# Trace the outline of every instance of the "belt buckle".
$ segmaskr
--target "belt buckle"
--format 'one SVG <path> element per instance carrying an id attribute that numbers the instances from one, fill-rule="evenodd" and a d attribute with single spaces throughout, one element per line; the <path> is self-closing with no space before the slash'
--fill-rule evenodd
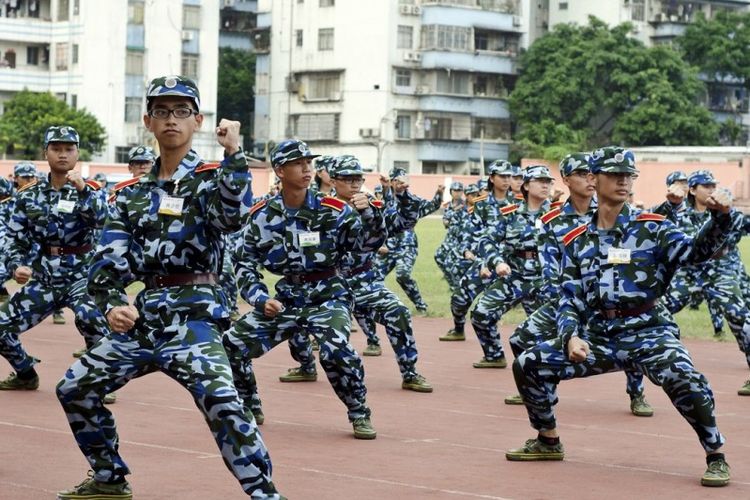
<path id="1" fill-rule="evenodd" d="M 63 253 L 61 247 L 54 246 L 50 246 L 49 249 L 49 254 L 52 256 L 59 256 L 63 255 Z"/>

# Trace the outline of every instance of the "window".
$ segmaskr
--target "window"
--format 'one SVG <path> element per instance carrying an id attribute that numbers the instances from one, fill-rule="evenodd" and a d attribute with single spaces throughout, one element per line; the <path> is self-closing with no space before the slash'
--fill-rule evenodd
<path id="1" fill-rule="evenodd" d="M 321 99 L 336 100 L 340 99 L 340 77 L 339 73 L 323 73 L 321 74 L 311 74 L 308 78 L 308 89 L 306 96 L 309 99 Z"/>
<path id="2" fill-rule="evenodd" d="M 631 0 L 631 20 L 636 21 L 645 21 L 645 0 Z"/>
<path id="3" fill-rule="evenodd" d="M 452 71 L 453 72 L 439 71 L 437 74 L 437 93 L 458 94 L 469 94 L 469 74 Z"/>
<path id="4" fill-rule="evenodd" d="M 333 50 L 334 36 L 334 28 L 322 28 L 318 30 L 318 50 Z"/>
<path id="5" fill-rule="evenodd" d="M 303 45 L 303 30 L 300 29 L 295 31 L 296 46 L 298 47 L 302 47 Z"/>
<path id="6" fill-rule="evenodd" d="M 27 65 L 39 65 L 39 47 L 28 46 L 26 50 L 27 54 Z"/>
<path id="7" fill-rule="evenodd" d="M 488 33 L 479 31 L 475 31 L 474 44 L 475 50 L 488 50 L 489 44 Z"/>
<path id="8" fill-rule="evenodd" d="M 411 116 L 407 115 L 398 115 L 396 121 L 396 132 L 397 138 L 402 139 L 411 139 Z"/>
<path id="9" fill-rule="evenodd" d="M 478 139 L 482 137 L 486 140 L 510 140 L 511 136 L 510 127 L 510 122 L 507 120 L 502 120 L 486 118 L 473 118 L 471 136 L 474 139 Z"/>
<path id="10" fill-rule="evenodd" d="M 14 50 L 12 49 L 8 49 L 4 54 L 4 63 L 3 65 L 12 69 L 16 67 L 16 54 Z"/>
<path id="11" fill-rule="evenodd" d="M 77 44 L 73 44 L 72 47 L 72 64 L 78 64 L 79 60 L 79 45 Z"/>
<path id="12" fill-rule="evenodd" d="M 423 25 L 421 33 L 421 44 L 423 49 L 454 50 L 458 50 L 467 51 L 471 49 L 470 42 L 471 28 L 455 26 L 437 25 Z"/>
<path id="13" fill-rule="evenodd" d="M 424 118 L 424 133 L 426 139 L 440 139 L 449 140 L 452 136 L 452 120 L 448 118 L 432 116 Z"/>
<path id="14" fill-rule="evenodd" d="M 200 29 L 201 21 L 201 13 L 200 6 L 184 5 L 183 8 L 183 29 Z"/>
<path id="15" fill-rule="evenodd" d="M 125 73 L 129 75 L 144 75 L 144 53 L 139 51 L 127 50 L 126 55 L 126 60 Z"/>
<path id="16" fill-rule="evenodd" d="M 397 69 L 395 73 L 396 73 L 396 80 L 395 85 L 401 87 L 411 87 L 411 71 L 404 69 Z"/>
<path id="17" fill-rule="evenodd" d="M 568 2 L 559 2 L 559 10 L 563 11 L 564 10 L 568 10 Z"/>
<path id="18" fill-rule="evenodd" d="M 182 54 L 181 74 L 187 77 L 195 80 L 198 79 L 199 61 L 199 56 L 195 55 Z"/>
<path id="19" fill-rule="evenodd" d="M 67 43 L 57 43 L 55 50 L 55 66 L 58 71 L 64 70 L 68 70 L 69 58 L 69 51 Z"/>
<path id="20" fill-rule="evenodd" d="M 73 109 L 77 109 L 77 95 L 75 94 L 71 94 L 71 100 L 70 104 Z"/>
<path id="21" fill-rule="evenodd" d="M 485 75 L 476 75 L 475 78 L 473 88 L 473 94 L 477 96 L 484 96 L 488 95 L 488 77 Z"/>
<path id="22" fill-rule="evenodd" d="M 140 1 L 134 1 L 130 0 L 128 6 L 128 23 L 135 25 L 143 25 L 144 21 L 144 3 Z"/>
<path id="23" fill-rule="evenodd" d="M 73 14 L 74 16 L 78 16 L 80 13 L 80 0 L 74 0 L 73 5 Z"/>
<path id="24" fill-rule="evenodd" d="M 331 7 L 335 5 L 335 0 L 320 0 L 319 4 L 320 6 L 321 7 Z"/>
<path id="25" fill-rule="evenodd" d="M 141 118 L 141 97 L 126 97 L 125 100 L 125 115 L 124 115 L 126 123 L 136 123 L 140 122 Z"/>
<path id="26" fill-rule="evenodd" d="M 397 48 L 404 49 L 412 49 L 413 45 L 413 26 L 398 26 L 397 41 Z"/>
<path id="27" fill-rule="evenodd" d="M 133 146 L 115 146 L 115 161 L 118 163 L 129 163 L 129 153 Z"/>
<path id="28" fill-rule="evenodd" d="M 394 161 L 393 163 L 393 167 L 395 168 L 402 169 L 407 172 L 409 172 L 409 162 L 407 161 Z"/>
<path id="29" fill-rule="evenodd" d="M 301 138 L 306 141 L 333 141 L 338 140 L 339 132 L 339 114 L 303 114 L 299 115 L 290 115 L 290 124 L 293 136 Z"/>
<path id="30" fill-rule="evenodd" d="M 65 21 L 69 20 L 69 10 L 70 12 L 69 0 L 58 0 L 58 10 L 57 21 Z"/>

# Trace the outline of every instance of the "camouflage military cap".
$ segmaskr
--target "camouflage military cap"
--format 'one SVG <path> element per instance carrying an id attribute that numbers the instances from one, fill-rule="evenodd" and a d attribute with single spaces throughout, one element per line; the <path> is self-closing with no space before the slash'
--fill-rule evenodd
<path id="1" fill-rule="evenodd" d="M 323 155 L 318 157 L 315 161 L 315 167 L 316 171 L 320 171 L 324 170 L 328 172 L 335 162 L 337 157 L 330 155 Z"/>
<path id="2" fill-rule="evenodd" d="M 483 178 L 477 181 L 476 184 L 479 190 L 487 190 L 489 185 L 488 180 Z"/>
<path id="3" fill-rule="evenodd" d="M 511 163 L 505 160 L 495 160 L 489 165 L 488 170 L 489 175 L 511 175 L 513 167 Z"/>
<path id="4" fill-rule="evenodd" d="M 271 162 L 273 167 L 279 167 L 291 162 L 301 159 L 306 158 L 312 159 L 321 156 L 312 154 L 307 144 L 302 141 L 293 139 L 283 141 L 276 146 L 271 153 Z"/>
<path id="5" fill-rule="evenodd" d="M 590 172 L 590 164 L 591 158 L 590 153 L 580 152 L 566 155 L 561 161 L 559 165 L 560 172 L 563 177 L 570 176 L 573 172 L 580 171 Z"/>
<path id="6" fill-rule="evenodd" d="M 541 179 L 554 180 L 553 176 L 552 176 L 548 167 L 543 165 L 532 165 L 524 169 L 523 172 L 524 182 L 536 179 Z"/>
<path id="7" fill-rule="evenodd" d="M 35 164 L 31 162 L 22 162 L 15 165 L 13 171 L 13 176 L 26 177 L 35 177 L 37 174 L 37 170 Z"/>
<path id="8" fill-rule="evenodd" d="M 463 191 L 464 187 L 463 183 L 456 181 L 455 181 L 451 183 L 450 187 L 450 191 Z"/>
<path id="9" fill-rule="evenodd" d="M 13 189 L 13 184 L 7 179 L 3 177 L 0 177 L 0 198 L 6 198 L 12 195 Z"/>
<path id="10" fill-rule="evenodd" d="M 688 186 L 692 188 L 693 187 L 699 185 L 703 185 L 718 184 L 711 171 L 707 170 L 698 170 L 690 174 L 688 178 Z"/>
<path id="11" fill-rule="evenodd" d="M 406 176 L 407 174 L 406 170 L 400 167 L 393 167 L 389 172 L 389 177 L 392 181 L 393 180 L 397 178 Z"/>
<path id="12" fill-rule="evenodd" d="M 337 158 L 333 165 L 328 168 L 329 175 L 333 178 L 337 178 L 355 176 L 363 176 L 363 170 L 360 162 L 356 157 L 349 155 L 344 155 Z"/>
<path id="13" fill-rule="evenodd" d="M 148 161 L 153 162 L 157 159 L 152 148 L 145 146 L 138 146 L 131 149 L 129 153 L 129 162 L 144 162 Z"/>
<path id="14" fill-rule="evenodd" d="M 373 189 L 373 192 L 376 193 L 382 193 L 383 191 L 383 187 L 381 184 L 377 184 Z"/>
<path id="15" fill-rule="evenodd" d="M 521 167 L 517 165 L 513 165 L 511 168 L 511 176 L 514 177 L 521 177 L 525 176 L 524 171 Z"/>
<path id="16" fill-rule="evenodd" d="M 98 173 L 93 176 L 93 180 L 94 180 L 100 183 L 105 184 L 107 183 L 107 178 L 106 174 L 99 172 L 101 173 Z"/>
<path id="17" fill-rule="evenodd" d="M 669 174 L 666 179 L 666 185 L 669 186 L 678 181 L 687 181 L 688 179 L 687 174 L 681 171 L 674 171 Z"/>
<path id="18" fill-rule="evenodd" d="M 196 110 L 200 111 L 200 95 L 196 84 L 192 79 L 182 76 L 163 76 L 151 80 L 147 92 L 146 98 L 149 105 L 154 98 L 165 96 L 180 96 L 189 98 L 195 103 Z"/>
<path id="19" fill-rule="evenodd" d="M 591 152 L 591 158 L 590 169 L 593 174 L 603 173 L 624 173 L 637 174 L 638 170 L 635 167 L 635 156 L 632 151 L 621 147 L 611 146 L 597 149 Z"/>
<path id="20" fill-rule="evenodd" d="M 79 144 L 79 135 L 73 127 L 65 126 L 51 126 L 46 130 L 44 138 L 44 145 L 46 149 L 48 144 L 54 142 Z"/>
<path id="21" fill-rule="evenodd" d="M 44 172 L 38 171 L 37 171 L 35 175 L 38 180 L 46 180 L 48 176 L 48 174 Z"/>
<path id="22" fill-rule="evenodd" d="M 464 191 L 466 195 L 474 194 L 478 194 L 480 190 L 477 184 L 468 184 L 465 189 L 465 191 Z"/>

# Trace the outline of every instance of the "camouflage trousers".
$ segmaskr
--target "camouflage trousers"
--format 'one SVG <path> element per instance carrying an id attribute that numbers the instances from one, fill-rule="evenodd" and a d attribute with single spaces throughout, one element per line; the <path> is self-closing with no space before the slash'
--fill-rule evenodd
<path id="1" fill-rule="evenodd" d="M 523 322 L 519 325 L 511 336 L 509 342 L 515 358 L 519 357 L 523 351 L 530 349 L 543 342 L 553 340 L 557 337 L 556 312 L 556 304 L 547 302 L 536 310 Z M 642 395 L 644 391 L 643 375 L 641 371 L 625 367 L 626 381 L 626 392 L 632 397 Z"/>
<path id="2" fill-rule="evenodd" d="M 453 290 L 459 285 L 460 277 L 455 271 L 456 264 L 455 263 L 456 257 L 449 247 L 449 242 L 444 241 L 437 249 L 434 256 L 434 259 L 438 267 L 441 271 L 445 280 L 448 284 L 450 289 Z"/>
<path id="3" fill-rule="evenodd" d="M 237 303 L 239 292 L 232 260 L 227 254 L 223 260 L 221 272 L 219 276 L 219 284 L 223 290 L 227 298 L 227 306 L 230 311 L 237 311 L 238 309 Z"/>
<path id="4" fill-rule="evenodd" d="M 748 366 L 750 367 L 750 310 L 743 299 L 739 284 L 738 277 L 732 267 L 721 273 L 713 269 L 695 275 L 696 282 L 701 286 L 705 294 L 720 307 L 730 329 L 735 337 L 740 349 L 745 355 Z M 673 278 L 668 291 L 663 300 L 671 314 L 675 314 L 683 309 L 687 304 L 690 298 L 690 285 L 689 274 L 677 272 Z"/>
<path id="5" fill-rule="evenodd" d="M 674 406 L 694 429 L 703 448 L 708 452 L 716 450 L 724 444 L 724 438 L 719 431 L 715 419 L 713 394 L 706 377 L 696 370 L 687 350 L 677 337 L 677 327 L 660 326 L 607 337 L 592 335 L 583 338 L 590 344 L 590 353 L 583 363 L 570 362 L 559 338 L 543 342 L 523 352 L 513 363 L 513 373 L 518 390 L 524 401 L 532 427 L 540 431 L 555 429 L 556 421 L 553 407 L 557 402 L 556 391 L 558 383 L 562 380 L 592 376 L 627 369 L 642 371 L 655 384 L 662 387 Z"/>
<path id="6" fill-rule="evenodd" d="M 79 360 L 71 366 L 57 386 L 57 393 L 77 443 L 93 470 L 95 480 L 109 482 L 122 480 L 130 471 L 119 453 L 119 440 L 113 415 L 102 403 L 104 395 L 116 391 L 134 378 L 159 370 L 172 378 L 189 391 L 211 430 L 226 465 L 238 480 L 244 491 L 253 498 L 280 498 L 271 480 L 272 465 L 267 450 L 252 414 L 246 412 L 233 383 L 230 365 L 222 343 L 222 334 L 216 322 L 192 319 L 188 312 L 177 313 L 170 325 L 165 328 L 160 321 L 158 326 L 143 322 L 126 334 L 112 333 L 102 339 Z"/>
<path id="7" fill-rule="evenodd" d="M 427 306 L 422 297 L 417 282 L 412 276 L 413 269 L 416 262 L 418 251 L 417 247 L 407 247 L 397 250 L 391 250 L 387 254 L 379 256 L 379 269 L 383 280 L 392 271 L 395 269 L 396 275 L 396 280 L 406 294 L 410 301 L 419 309 L 426 308 Z"/>
<path id="8" fill-rule="evenodd" d="M 477 261 L 467 261 L 463 259 L 464 264 L 471 262 L 465 270 L 457 288 L 453 292 L 451 296 L 451 312 L 453 317 L 454 327 L 457 330 L 463 331 L 466 320 L 466 316 L 474 300 L 489 286 L 498 278 L 493 274 L 492 278 L 484 279 L 480 277 L 481 262 Z"/>
<path id="9" fill-rule="evenodd" d="M 302 307 L 288 306 L 274 318 L 268 318 L 261 312 L 254 310 L 242 316 L 224 336 L 224 343 L 230 358 L 237 388 L 246 405 L 255 410 L 261 406 L 256 380 L 252 368 L 252 360 L 261 356 L 280 343 L 288 340 L 297 334 L 297 338 L 301 343 L 305 335 L 310 334 L 318 341 L 320 362 L 335 393 L 347 408 L 350 421 L 371 415 L 366 403 L 366 388 L 364 382 L 364 369 L 361 359 L 349 342 L 351 320 L 349 303 L 341 300 L 329 300 L 324 303 Z M 308 344 L 303 354 L 311 359 L 312 353 Z M 289 348 L 297 361 L 304 361 L 297 356 L 296 348 Z"/>
<path id="10" fill-rule="evenodd" d="M 36 281 L 31 281 L 10 297 L 10 299 L 0 307 L 0 353 L 12 366 L 16 372 L 27 370 L 36 362 L 27 354 L 20 342 L 19 335 L 36 326 L 55 311 L 63 307 L 69 307 L 75 313 L 75 325 L 84 338 L 87 347 L 91 346 L 109 331 L 106 321 L 87 293 L 87 280 L 83 278 L 73 283 L 64 283 L 51 285 Z"/>
<path id="11" fill-rule="evenodd" d="M 521 302 L 528 314 L 539 306 L 538 293 L 538 281 L 525 280 L 511 276 L 496 281 L 484 291 L 471 312 L 471 323 L 479 341 L 486 359 L 493 361 L 504 357 L 500 334 L 497 324 L 505 313 Z"/>

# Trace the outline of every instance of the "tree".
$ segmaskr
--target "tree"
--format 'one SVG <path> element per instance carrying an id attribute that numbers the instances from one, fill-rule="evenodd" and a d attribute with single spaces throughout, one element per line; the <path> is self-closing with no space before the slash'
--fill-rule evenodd
<path id="1" fill-rule="evenodd" d="M 39 93 L 23 90 L 5 103 L 4 112 L 0 117 L 0 146 L 6 152 L 11 150 L 14 155 L 26 159 L 39 159 L 42 155 L 44 140 L 44 133 L 48 127 L 66 125 L 74 127 L 80 136 L 80 159 L 89 160 L 92 154 L 102 150 L 106 139 L 106 131 L 94 116 L 84 109 L 75 109 L 49 93 Z"/>
<path id="2" fill-rule="evenodd" d="M 631 145 L 693 144 L 715 144 L 719 129 L 706 109 L 696 105 L 698 96 L 704 92 L 704 86 L 697 76 L 696 70 L 684 62 L 676 51 L 667 47 L 646 48 L 642 43 L 628 36 L 632 26 L 627 23 L 610 29 L 605 23 L 591 16 L 588 26 L 558 25 L 553 31 L 536 41 L 520 58 L 521 74 L 510 97 L 510 107 L 519 131 L 516 138 L 524 150 L 550 160 L 559 159 L 562 153 L 616 143 Z"/>
<path id="3" fill-rule="evenodd" d="M 252 120 L 254 108 L 255 62 L 255 56 L 252 52 L 233 48 L 220 48 L 219 55 L 217 109 L 217 121 L 224 118 L 240 121 L 243 138 L 243 149 L 251 152 L 254 141 L 252 135 Z"/>

